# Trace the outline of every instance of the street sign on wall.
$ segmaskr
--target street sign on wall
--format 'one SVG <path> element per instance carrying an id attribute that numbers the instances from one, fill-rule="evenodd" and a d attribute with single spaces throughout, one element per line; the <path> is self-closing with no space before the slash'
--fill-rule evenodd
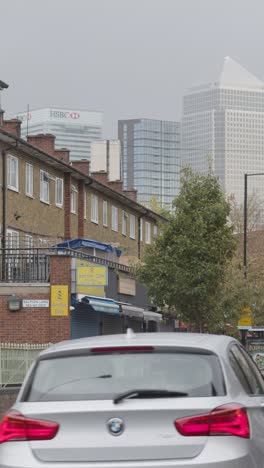
<path id="1" fill-rule="evenodd" d="M 32 300 L 24 299 L 22 303 L 23 308 L 48 308 L 49 306 L 49 300 L 44 300 L 36 299 Z"/>

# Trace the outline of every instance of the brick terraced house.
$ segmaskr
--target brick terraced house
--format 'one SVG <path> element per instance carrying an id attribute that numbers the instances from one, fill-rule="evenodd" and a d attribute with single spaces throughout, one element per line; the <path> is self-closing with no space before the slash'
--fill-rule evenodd
<path id="1" fill-rule="evenodd" d="M 20 120 L 4 120 L 0 110 L 0 214 L 1 244 L 0 253 L 0 374 L 0 385 L 10 383 L 10 374 L 3 374 L 9 365 L 7 361 L 1 366 L 2 360 L 12 352 L 13 346 L 45 346 L 50 343 L 66 339 L 99 334 L 119 333 L 130 327 L 137 331 L 154 331 L 161 315 L 150 309 L 151 304 L 144 287 L 136 281 L 130 263 L 143 258 L 144 250 L 158 232 L 160 223 L 166 222 L 165 218 L 136 202 L 136 190 L 131 189 L 124 191 L 121 180 L 111 181 L 108 172 L 102 169 L 90 176 L 89 162 L 85 160 L 71 162 L 68 149 L 55 149 L 55 136 L 48 134 L 28 136 L 26 141 L 20 137 Z M 75 239 L 107 244 L 123 254 L 115 259 L 105 256 L 59 247 L 64 243 Z M 102 269 L 107 280 L 100 286 L 90 282 L 83 283 L 83 270 L 89 279 L 89 271 L 94 269 L 94 265 Z M 64 301 L 62 311 L 59 301 Z M 18 374 L 14 379 L 19 383 Z M 6 346 L 11 346 L 8 352 Z"/>
<path id="2" fill-rule="evenodd" d="M 2 189 L 0 193 L 0 210 L 1 244 L 2 249 L 42 247 L 53 245 L 64 240 L 76 238 L 86 238 L 109 243 L 119 246 L 123 253 L 122 257 L 123 261 L 142 257 L 146 245 L 150 244 L 158 229 L 158 223 L 166 221 L 161 216 L 135 202 L 136 192 L 132 190 L 123 191 L 122 181 L 108 182 L 107 174 L 103 173 L 89 174 L 89 161 L 71 161 L 68 149 L 55 149 L 55 138 L 52 134 L 28 136 L 27 141 L 20 138 L 20 120 L 2 120 L 0 127 L 0 181 Z"/>

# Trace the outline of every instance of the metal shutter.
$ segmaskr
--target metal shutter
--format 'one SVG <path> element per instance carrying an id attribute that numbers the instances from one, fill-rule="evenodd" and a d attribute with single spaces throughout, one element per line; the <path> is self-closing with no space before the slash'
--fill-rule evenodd
<path id="1" fill-rule="evenodd" d="M 123 317 L 121 316 L 116 316 L 108 314 L 103 314 L 103 332 L 102 330 L 103 335 L 119 334 L 124 332 L 123 327 Z"/>
<path id="2" fill-rule="evenodd" d="M 76 310 L 71 312 L 71 338 L 74 339 L 87 337 L 92 336 L 96 336 L 100 334 L 100 328 L 101 314 L 88 310 L 80 310 Z"/>
<path id="3" fill-rule="evenodd" d="M 127 317 L 126 320 L 126 328 L 130 328 L 136 333 L 141 333 L 143 330 L 143 325 L 142 320 L 135 319 L 133 318 Z"/>

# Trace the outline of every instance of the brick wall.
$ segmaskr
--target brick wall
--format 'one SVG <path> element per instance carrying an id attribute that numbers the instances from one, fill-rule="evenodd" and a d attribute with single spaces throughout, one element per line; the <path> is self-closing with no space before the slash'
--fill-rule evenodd
<path id="1" fill-rule="evenodd" d="M 49 308 L 23 308 L 17 312 L 10 312 L 8 308 L 8 300 L 12 294 L 15 294 L 23 299 L 46 299 L 50 300 L 50 289 L 49 285 L 43 286 L 39 285 L 17 285 L 15 286 L 0 284 L 0 342 L 19 343 L 45 344 L 50 342 L 53 343 L 70 338 L 70 310 L 67 317 L 52 317 Z M 51 264 L 50 285 L 68 285 L 69 289 L 69 294 L 68 298 L 70 307 L 71 275 L 71 257 L 61 256 L 51 256 Z"/>

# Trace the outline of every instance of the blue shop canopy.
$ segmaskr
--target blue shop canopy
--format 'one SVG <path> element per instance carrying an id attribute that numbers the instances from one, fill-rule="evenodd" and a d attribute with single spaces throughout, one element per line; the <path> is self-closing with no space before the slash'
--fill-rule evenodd
<path id="1" fill-rule="evenodd" d="M 88 239 L 79 238 L 75 238 L 77 239 L 74 239 L 57 244 L 57 246 L 55 247 L 64 248 L 77 249 L 83 247 L 85 247 L 100 250 L 106 252 L 115 252 L 118 257 L 120 257 L 122 252 L 121 250 L 116 247 L 115 247 L 110 244 L 103 243 Z"/>
<path id="2" fill-rule="evenodd" d="M 94 312 L 103 313 L 107 313 L 117 315 L 121 314 L 120 313 L 120 307 L 114 300 L 110 299 L 92 296 L 85 296 L 81 294 L 77 295 L 77 301 L 83 303 L 81 304 L 86 304 L 92 308 Z"/>

